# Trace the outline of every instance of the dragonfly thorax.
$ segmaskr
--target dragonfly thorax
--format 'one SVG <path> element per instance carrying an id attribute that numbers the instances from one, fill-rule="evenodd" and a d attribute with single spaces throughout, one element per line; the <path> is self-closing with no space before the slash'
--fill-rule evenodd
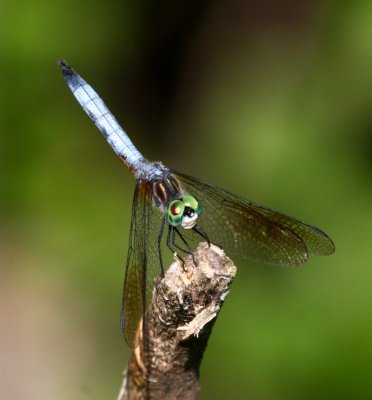
<path id="1" fill-rule="evenodd" d="M 176 199 L 182 198 L 182 194 L 181 189 L 178 182 L 168 170 L 168 174 L 162 177 L 162 179 L 152 180 L 152 198 L 155 204 L 162 212 L 166 211 L 170 202 Z"/>

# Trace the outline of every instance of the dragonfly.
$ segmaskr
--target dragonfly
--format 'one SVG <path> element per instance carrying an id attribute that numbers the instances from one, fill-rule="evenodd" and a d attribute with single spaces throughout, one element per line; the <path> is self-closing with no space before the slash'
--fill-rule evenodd
<path id="1" fill-rule="evenodd" d="M 221 187 L 209 184 L 195 177 L 169 169 L 160 162 L 150 162 L 139 152 L 95 90 L 78 75 L 64 60 L 60 59 L 58 63 L 69 88 L 83 109 L 101 132 L 114 151 L 135 176 L 135 187 L 132 208 L 128 251 L 125 274 L 121 313 L 121 323 L 126 342 L 135 349 L 140 343 L 139 327 L 151 299 L 155 279 L 164 273 L 161 245 L 164 240 L 172 252 L 176 250 L 191 254 L 194 245 L 201 240 L 218 245 L 230 254 L 260 263 L 282 266 L 296 266 L 304 264 L 311 255 L 327 256 L 335 252 L 335 247 L 331 238 L 319 228 L 248 200 Z"/>

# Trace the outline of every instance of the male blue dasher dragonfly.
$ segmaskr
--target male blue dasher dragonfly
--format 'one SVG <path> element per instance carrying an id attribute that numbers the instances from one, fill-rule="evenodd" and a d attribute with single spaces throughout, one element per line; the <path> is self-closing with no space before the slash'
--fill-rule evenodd
<path id="1" fill-rule="evenodd" d="M 58 63 L 68 85 L 78 102 L 106 139 L 115 152 L 135 176 L 136 181 L 133 201 L 129 243 L 122 303 L 122 326 L 127 343 L 134 348 L 138 345 L 137 329 L 151 297 L 155 277 L 163 273 L 161 245 L 165 230 L 167 246 L 173 251 L 177 249 L 190 254 L 195 243 L 202 239 L 220 246 L 229 254 L 268 264 L 283 266 L 294 266 L 304 264 L 310 255 L 331 255 L 335 250 L 334 244 L 328 235 L 319 229 L 304 222 L 259 205 L 217 186 L 211 185 L 191 176 L 168 169 L 160 162 L 150 162 L 141 155 L 97 93 L 62 59 Z"/>

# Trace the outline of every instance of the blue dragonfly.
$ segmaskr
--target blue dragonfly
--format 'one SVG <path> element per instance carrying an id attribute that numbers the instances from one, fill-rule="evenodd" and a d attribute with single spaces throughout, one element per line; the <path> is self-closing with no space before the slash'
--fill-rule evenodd
<path id="1" fill-rule="evenodd" d="M 138 328 L 151 298 L 155 278 L 163 273 L 163 266 L 161 246 L 164 236 L 167 246 L 173 251 L 178 250 L 190 254 L 198 241 L 203 240 L 220 246 L 230 255 L 234 255 L 265 264 L 284 266 L 295 266 L 304 264 L 311 255 L 331 255 L 335 250 L 334 244 L 329 236 L 319 228 L 250 201 L 223 188 L 206 183 L 197 178 L 167 168 L 160 162 L 150 162 L 142 156 L 99 96 L 63 59 L 58 62 L 68 86 L 83 109 L 101 132 L 117 155 L 135 176 L 135 185 L 121 314 L 122 327 L 126 341 L 132 347 L 137 347 L 140 342 L 140 334 Z"/>

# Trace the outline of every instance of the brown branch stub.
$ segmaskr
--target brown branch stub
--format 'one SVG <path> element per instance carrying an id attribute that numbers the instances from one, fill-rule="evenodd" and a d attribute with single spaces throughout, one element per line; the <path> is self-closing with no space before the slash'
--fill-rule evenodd
<path id="1" fill-rule="evenodd" d="M 124 400 L 155 399 L 153 400 L 182 399 L 187 400 L 195 399 L 200 389 L 199 380 L 199 368 L 213 326 L 236 272 L 236 268 L 230 260 L 218 246 L 201 243 L 193 254 L 186 257 L 183 262 L 177 259 L 166 272 L 164 277 L 156 284 L 147 318 L 147 337 L 145 350 L 141 347 L 134 349 L 121 390 L 118 400 Z"/>

